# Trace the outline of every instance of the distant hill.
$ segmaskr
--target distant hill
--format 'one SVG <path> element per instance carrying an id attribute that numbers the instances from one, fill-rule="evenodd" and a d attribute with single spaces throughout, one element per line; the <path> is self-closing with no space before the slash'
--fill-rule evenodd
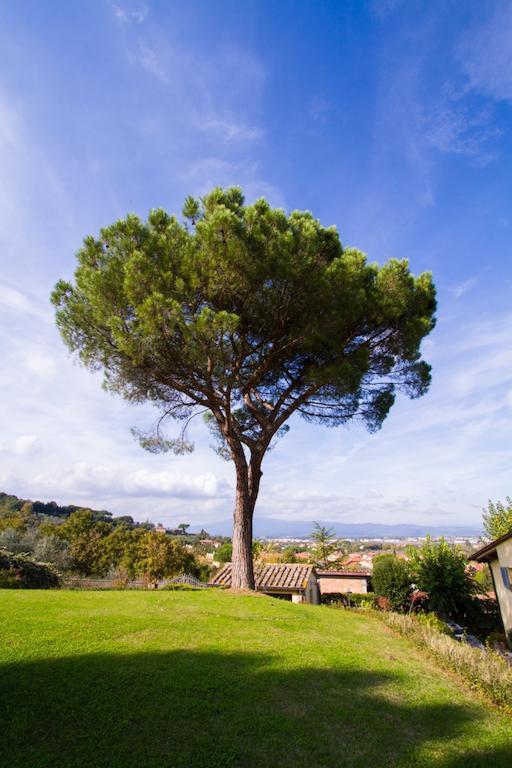
<path id="1" fill-rule="evenodd" d="M 54 501 L 45 502 L 19 498 L 16 495 L 0 492 L 0 517 L 15 513 L 21 511 L 24 507 L 29 506 L 32 513 L 38 515 L 53 517 L 64 518 L 68 517 L 74 512 L 85 507 L 73 505 L 61 506 Z M 107 510 L 90 510 L 96 520 L 113 523 L 114 525 L 123 523 L 131 527 L 140 525 L 153 527 L 153 524 L 143 523 L 137 523 L 130 515 L 115 517 Z"/>
<path id="2" fill-rule="evenodd" d="M 336 536 L 340 538 L 381 538 L 385 537 L 394 538 L 434 536 L 467 536 L 471 537 L 480 536 L 482 532 L 480 528 L 472 526 L 448 526 L 403 524 L 355 523 L 350 524 L 327 520 L 318 522 L 322 525 L 333 529 Z M 254 516 L 254 537 L 297 538 L 307 538 L 311 533 L 313 526 L 312 522 L 292 520 L 279 520 Z M 213 534 L 231 536 L 232 528 L 232 520 L 229 519 L 210 523 L 205 526 Z"/>
<path id="3" fill-rule="evenodd" d="M 322 525 L 333 529 L 336 536 L 340 538 L 394 538 L 434 536 L 466 536 L 471 537 L 480 536 L 482 532 L 480 528 L 473 526 L 449 526 L 402 524 L 389 525 L 376 523 L 343 523 L 328 521 L 317 521 Z M 254 537 L 285 538 L 308 538 L 313 528 L 313 521 L 280 520 L 256 516 L 254 520 Z M 0 517 L 19 511 L 26 504 L 30 504 L 34 514 L 65 518 L 82 507 L 74 505 L 60 506 L 54 501 L 47 502 L 26 500 L 0 491 Z M 117 524 L 123 523 L 131 527 L 154 527 L 152 523 L 135 521 L 130 515 L 114 516 L 106 510 L 91 510 L 96 519 Z M 228 518 L 220 521 L 205 524 L 204 526 L 212 535 L 232 536 L 232 520 Z M 189 533 L 199 532 L 201 525 L 190 527 Z"/>

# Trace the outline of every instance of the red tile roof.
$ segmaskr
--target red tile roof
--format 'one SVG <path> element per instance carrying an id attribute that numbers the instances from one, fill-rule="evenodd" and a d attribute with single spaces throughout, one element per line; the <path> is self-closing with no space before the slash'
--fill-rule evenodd
<path id="1" fill-rule="evenodd" d="M 254 568 L 256 590 L 304 590 L 311 574 L 314 570 L 314 566 L 310 565 L 290 564 L 267 564 L 269 565 L 257 566 Z M 226 563 L 213 577 L 208 583 L 212 586 L 231 587 L 232 574 L 232 563 Z"/>

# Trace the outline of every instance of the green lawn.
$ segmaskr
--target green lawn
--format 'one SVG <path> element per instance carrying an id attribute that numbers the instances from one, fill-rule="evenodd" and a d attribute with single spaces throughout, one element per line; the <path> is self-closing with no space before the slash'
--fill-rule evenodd
<path id="1" fill-rule="evenodd" d="M 300 606 L 259 596 L 236 596 L 224 593 L 17 591 L 0 591 L 0 766 L 12 768 L 147 768 L 253 766 L 284 768 L 356 766 L 510 768 L 512 761 L 512 718 L 493 708 L 370 615 L 310 606 Z"/>

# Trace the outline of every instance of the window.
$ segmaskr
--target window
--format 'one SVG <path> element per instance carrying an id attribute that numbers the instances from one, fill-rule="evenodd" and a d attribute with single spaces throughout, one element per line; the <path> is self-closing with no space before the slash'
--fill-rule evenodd
<path id="1" fill-rule="evenodd" d="M 507 568 L 502 566 L 500 569 L 503 581 L 504 584 L 507 589 L 512 589 L 511 582 L 511 573 L 512 569 Z"/>

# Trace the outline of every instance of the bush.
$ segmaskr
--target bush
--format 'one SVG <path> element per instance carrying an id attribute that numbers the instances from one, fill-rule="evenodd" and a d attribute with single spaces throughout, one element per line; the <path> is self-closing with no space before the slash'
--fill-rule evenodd
<path id="1" fill-rule="evenodd" d="M 506 635 L 502 632 L 498 631 L 494 631 L 489 634 L 485 641 L 485 645 L 489 648 L 494 649 L 497 647 L 507 651 L 507 642 Z"/>
<path id="2" fill-rule="evenodd" d="M 186 592 L 195 591 L 203 591 L 207 588 L 184 583 L 183 584 L 177 583 L 173 584 L 171 583 L 165 585 L 160 588 L 160 590 L 173 591 L 188 591 Z"/>
<path id="3" fill-rule="evenodd" d="M 4 549 L 0 549 L 0 588 L 24 588 L 35 589 L 54 588 L 60 586 L 60 577 L 50 564 L 36 562 L 28 556 L 24 554 L 13 554 Z"/>
<path id="4" fill-rule="evenodd" d="M 406 561 L 400 559 L 393 555 L 389 554 L 380 556 L 375 558 L 373 571 L 372 582 L 375 593 L 380 597 L 388 600 L 391 608 L 396 611 L 404 611 L 409 604 L 409 597 L 412 589 L 411 584 L 412 580 L 409 567 Z"/>
<path id="5" fill-rule="evenodd" d="M 472 633 L 483 639 L 484 639 L 492 633 L 502 631 L 503 626 L 497 601 L 491 598 L 474 596 L 470 599 L 465 608 L 462 622 L 468 629 Z"/>
<path id="6" fill-rule="evenodd" d="M 232 544 L 229 542 L 225 542 L 216 549 L 214 553 L 214 557 L 218 562 L 223 563 L 230 562 L 232 559 Z"/>
<path id="7" fill-rule="evenodd" d="M 339 607 L 358 607 L 371 608 L 376 607 L 376 597 L 374 593 L 370 592 L 366 593 L 330 593 L 321 595 L 321 604 Z"/>
<path id="8" fill-rule="evenodd" d="M 452 632 L 445 622 L 440 619 L 433 613 L 428 613 L 426 614 L 415 614 L 415 617 L 418 622 L 433 630 L 435 630 L 443 634 L 447 635 L 452 636 Z"/>
<path id="9" fill-rule="evenodd" d="M 430 609 L 445 619 L 449 617 L 463 622 L 468 611 L 474 611 L 479 608 L 473 604 L 473 597 L 480 589 L 477 583 L 466 572 L 467 559 L 464 553 L 459 547 L 451 547 L 443 538 L 436 544 L 429 538 L 418 548 L 411 548 L 410 553 L 413 577 L 419 589 L 428 593 Z"/>
<path id="10" fill-rule="evenodd" d="M 433 619 L 428 616 L 422 617 L 401 615 L 396 613 L 379 613 L 378 616 L 391 628 L 410 638 L 413 642 L 427 649 L 445 666 L 461 674 L 472 687 L 477 688 L 488 695 L 495 703 L 504 706 L 512 712 L 512 667 L 498 654 L 489 650 L 482 650 L 457 641 L 438 630 Z"/>
<path id="11" fill-rule="evenodd" d="M 392 611 L 393 607 L 389 598 L 384 596 L 378 595 L 376 599 L 376 604 L 377 608 L 381 611 Z"/>
<path id="12" fill-rule="evenodd" d="M 485 532 L 490 539 L 496 539 L 512 531 L 512 499 L 507 495 L 505 504 L 500 501 L 493 503 L 490 499 L 488 503 L 488 508 L 483 510 L 483 519 Z"/>

